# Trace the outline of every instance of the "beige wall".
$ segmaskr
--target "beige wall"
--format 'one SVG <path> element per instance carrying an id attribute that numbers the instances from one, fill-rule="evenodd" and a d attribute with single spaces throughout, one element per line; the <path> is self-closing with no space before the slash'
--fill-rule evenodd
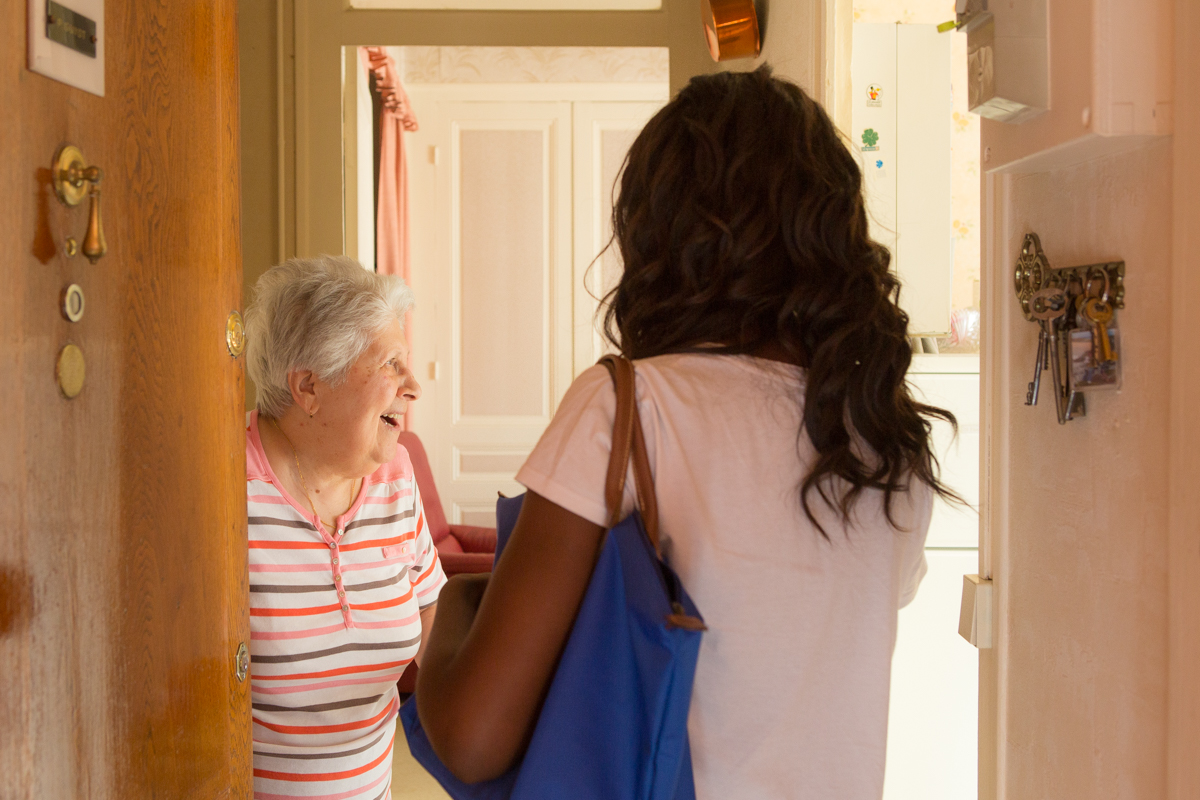
<path id="1" fill-rule="evenodd" d="M 277 3 L 259 0 L 239 2 L 239 33 L 242 128 L 242 231 L 244 274 L 244 286 L 249 289 L 265 269 L 294 252 L 294 245 L 283 239 L 280 177 L 287 173 L 281 168 L 280 145 L 281 141 L 279 100 L 284 94 L 281 84 L 284 76 L 278 68 L 280 54 L 277 27 Z"/>
<path id="2" fill-rule="evenodd" d="M 1196 75 L 1200 29 L 1191 0 L 1130 4 L 1066 0 L 1050 4 L 1052 111 L 1023 126 L 984 122 L 983 244 L 984 302 L 983 401 L 985 457 L 983 571 L 996 581 L 996 648 L 981 653 L 981 798 L 1192 798 L 1200 796 L 1197 668 L 1200 609 L 1193 589 L 1200 574 L 1197 491 L 1200 481 L 1200 426 L 1187 408 L 1200 385 L 1200 357 L 1187 345 L 1180 296 L 1200 290 L 1196 255 L 1185 252 L 1199 219 L 1193 186 L 1200 177 L 1194 145 L 1198 104 L 1183 77 Z M 1024 406 L 1025 385 L 1031 377 L 1038 330 L 1020 314 L 1012 289 L 1012 268 L 1025 233 L 1037 231 L 1053 266 L 1068 266 L 1122 258 L 1127 264 L 1127 306 L 1121 314 L 1123 391 L 1089 395 L 1087 417 L 1059 427 L 1044 383 L 1039 407 Z M 1093 72 L 1094 34 L 1101 23 L 1134 27 L 1148 16 L 1162 20 L 1154 46 L 1118 55 L 1116 68 L 1131 71 L 1171 52 L 1171 5 L 1178 11 L 1177 46 L 1176 142 L 1167 136 L 1098 137 L 1094 126 L 1107 104 L 1121 101 Z M 1146 85 L 1140 98 L 1172 99 L 1169 68 Z"/>
<path id="3" fill-rule="evenodd" d="M 994 690 L 997 696 L 1001 798 L 1154 798 L 1163 797 L 1167 663 L 1167 514 L 1170 360 L 1160 336 L 1150 333 L 1161 319 L 1171 279 L 1171 146 L 1166 139 L 1125 154 L 1044 173 L 989 175 L 992 202 L 988 286 L 993 295 L 984 370 L 989 370 L 992 427 L 1009 435 L 991 448 L 990 554 L 999 607 Z M 1127 265 L 1127 305 L 1121 314 L 1124 390 L 1088 395 L 1087 417 L 1059 426 L 1046 372 L 1040 404 L 1032 409 L 1022 404 L 1034 361 L 1038 328 L 1022 317 L 1011 287 L 1011 270 L 1028 231 L 1038 232 L 1052 265 L 1069 266 L 1124 258 Z"/>

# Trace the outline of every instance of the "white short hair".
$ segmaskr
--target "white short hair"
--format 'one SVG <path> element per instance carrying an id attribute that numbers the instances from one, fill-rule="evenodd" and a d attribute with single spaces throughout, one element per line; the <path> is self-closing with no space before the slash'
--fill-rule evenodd
<path id="1" fill-rule="evenodd" d="M 271 268 L 256 282 L 253 301 L 247 309 L 246 330 L 247 370 L 256 387 L 256 405 L 260 413 L 277 418 L 294 402 L 288 382 L 288 372 L 300 369 L 312 370 L 320 379 L 335 385 L 344 381 L 350 368 L 394 318 L 402 321 L 413 305 L 413 293 L 400 277 L 369 272 L 350 257 L 325 255 L 314 258 L 291 260 Z"/>

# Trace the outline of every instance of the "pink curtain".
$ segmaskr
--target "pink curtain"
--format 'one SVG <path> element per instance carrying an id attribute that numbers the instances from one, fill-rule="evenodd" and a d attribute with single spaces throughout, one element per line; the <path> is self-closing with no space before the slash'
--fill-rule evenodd
<path id="1" fill-rule="evenodd" d="M 361 47 L 360 52 L 367 70 L 373 73 L 382 104 L 379 138 L 379 180 L 377 204 L 376 266 L 378 273 L 399 275 L 409 282 L 409 226 L 406 167 L 403 131 L 417 131 L 418 125 L 409 100 L 400 82 L 394 61 L 382 47 Z"/>
<path id="2" fill-rule="evenodd" d="M 417 120 L 399 78 L 394 60 L 382 47 L 360 47 L 360 55 L 366 69 L 373 74 L 381 102 L 379 141 L 379 182 L 376 209 L 376 271 L 382 274 L 400 275 L 410 285 L 409 225 L 407 175 L 403 132 L 418 130 Z M 404 321 L 410 352 L 412 348 L 412 328 L 410 316 Z M 412 411 L 410 406 L 403 423 L 406 430 L 412 430 Z"/>

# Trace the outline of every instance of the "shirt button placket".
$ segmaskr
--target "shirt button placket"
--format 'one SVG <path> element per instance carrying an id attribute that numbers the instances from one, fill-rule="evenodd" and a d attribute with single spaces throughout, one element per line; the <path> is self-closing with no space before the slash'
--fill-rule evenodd
<path id="1" fill-rule="evenodd" d="M 345 591 L 342 585 L 342 576 L 340 570 L 340 559 L 338 547 L 339 542 L 335 539 L 330 542 L 332 571 L 341 610 L 346 621 L 349 622 L 350 616 L 350 610 Z M 342 529 L 337 529 L 337 535 L 339 536 L 343 533 Z"/>

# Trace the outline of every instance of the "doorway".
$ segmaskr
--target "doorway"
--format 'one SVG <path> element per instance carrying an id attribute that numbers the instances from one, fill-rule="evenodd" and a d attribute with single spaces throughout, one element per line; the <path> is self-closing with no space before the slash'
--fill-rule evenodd
<path id="1" fill-rule="evenodd" d="M 495 494 L 522 491 L 512 478 L 543 430 L 570 381 L 602 353 L 595 322 L 598 302 L 621 268 L 610 252 L 592 266 L 608 238 L 613 189 L 624 154 L 641 126 L 667 98 L 665 51 L 660 68 L 645 67 L 636 81 L 610 79 L 621 53 L 597 53 L 597 48 L 389 47 L 420 125 L 406 140 L 411 208 L 411 281 L 419 302 L 411 323 L 414 369 L 426 390 L 411 425 L 425 443 L 447 515 L 453 523 L 492 525 Z M 885 800 L 963 798 L 976 796 L 978 653 L 956 635 L 962 574 L 977 571 L 979 470 L 978 121 L 966 114 L 966 91 L 951 79 L 965 74 L 965 44 L 947 32 L 943 73 L 944 125 L 945 212 L 938 235 L 945 253 L 938 274 L 906 278 L 904 297 L 943 303 L 942 321 L 921 324 L 910 382 L 927 402 L 951 409 L 961 421 L 957 439 L 943 426 L 934 434 L 945 479 L 971 503 L 972 509 L 937 508 L 926 551 L 930 571 L 914 604 L 901 612 L 893 675 Z M 371 158 L 369 105 L 346 113 L 346 249 L 368 263 L 372 253 Z M 934 28 L 891 10 L 855 7 L 857 24 Z M 877 235 L 903 257 L 911 236 L 873 207 Z M 343 61 L 361 99 L 367 76 L 354 74 L 358 60 L 351 51 Z M 423 785 L 420 771 L 399 753 L 396 770 Z M 853 86 L 855 102 L 867 97 L 865 86 Z M 603 56 L 610 67 L 588 63 Z"/>
<path id="2" fill-rule="evenodd" d="M 921 401 L 952 410 L 960 423 L 956 438 L 946 424 L 935 424 L 934 438 L 944 480 L 968 502 L 970 508 L 955 508 L 938 500 L 926 544 L 928 572 L 913 603 L 900 611 L 893 664 L 884 800 L 964 800 L 978 795 L 978 652 L 957 634 L 963 575 L 979 570 L 980 374 L 979 119 L 968 113 L 966 35 L 938 27 L 953 18 L 953 5 L 901 0 L 855 0 L 853 8 L 851 144 L 863 170 L 873 237 L 888 246 L 902 284 L 901 304 L 910 315 L 915 353 L 908 380 Z"/>

